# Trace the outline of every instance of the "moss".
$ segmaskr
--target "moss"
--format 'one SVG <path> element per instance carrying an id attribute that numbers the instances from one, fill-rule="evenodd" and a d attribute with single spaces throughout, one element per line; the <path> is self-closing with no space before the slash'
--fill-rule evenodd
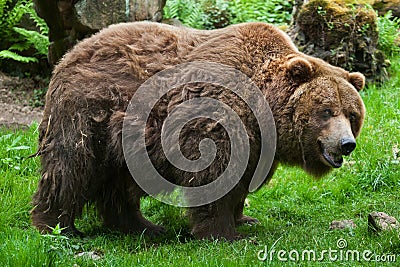
<path id="1" fill-rule="evenodd" d="M 380 75 L 384 59 L 381 53 L 376 49 L 378 42 L 377 17 L 375 11 L 371 8 L 361 5 L 349 5 L 347 0 L 338 0 L 334 1 L 326 0 L 311 0 L 301 8 L 295 22 L 296 34 L 291 34 L 295 41 L 305 53 L 322 58 L 330 63 L 344 68 L 350 70 L 363 72 L 368 78 L 374 79 Z"/>
<path id="2" fill-rule="evenodd" d="M 345 4 L 355 5 L 353 4 L 368 5 L 366 4 L 371 5 L 373 4 L 377 1 L 373 0 L 344 0 L 341 2 L 347 3 Z"/>

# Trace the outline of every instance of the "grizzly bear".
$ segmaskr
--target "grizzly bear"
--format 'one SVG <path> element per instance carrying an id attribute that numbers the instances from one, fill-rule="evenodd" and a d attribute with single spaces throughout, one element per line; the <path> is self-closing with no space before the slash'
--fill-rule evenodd
<path id="1" fill-rule="evenodd" d="M 300 166 L 308 173 L 316 177 L 324 176 L 333 168 L 341 167 L 344 157 L 353 151 L 364 120 L 365 108 L 358 92 L 364 87 L 365 80 L 362 74 L 349 72 L 299 52 L 287 35 L 276 27 L 263 23 L 247 23 L 229 26 L 223 29 L 206 31 L 146 22 L 137 22 L 113 25 L 82 41 L 63 57 L 54 70 L 47 94 L 43 119 L 39 127 L 39 146 L 37 154 L 41 160 L 41 179 L 33 199 L 32 222 L 40 231 L 47 232 L 58 224 L 67 232 L 79 235 L 83 234 L 74 226 L 74 219 L 80 216 L 84 205 L 91 202 L 96 206 L 105 226 L 126 233 L 145 233 L 156 235 L 163 233 L 165 228 L 154 224 L 144 218 L 140 210 L 140 198 L 146 194 L 132 177 L 124 156 L 122 142 L 122 130 L 128 105 L 138 88 L 154 75 L 182 63 L 195 62 L 212 62 L 224 65 L 244 73 L 260 90 L 272 112 L 276 130 L 276 149 L 271 167 L 264 183 L 270 180 L 279 163 Z M 229 138 L 219 122 L 209 118 L 199 118 L 189 122 L 182 129 L 179 135 L 179 144 L 183 155 L 192 161 L 200 157 L 199 145 L 205 137 L 215 142 L 216 156 L 208 167 L 195 173 L 180 170 L 171 164 L 163 152 L 160 137 L 163 123 L 174 108 L 185 100 L 206 97 L 222 101 L 233 109 L 244 122 L 249 139 L 250 151 L 246 168 L 238 183 L 223 197 L 211 203 L 188 208 L 191 232 L 197 238 L 220 238 L 232 240 L 242 237 L 235 229 L 240 224 L 258 221 L 243 214 L 244 201 L 249 192 L 249 184 L 259 159 L 260 147 L 260 129 L 250 109 L 238 95 L 222 86 L 198 82 L 183 85 L 160 97 L 147 120 L 146 129 L 146 141 L 147 151 L 155 167 L 166 179 L 177 184 L 192 187 L 210 183 L 222 173 L 228 164 L 233 147 L 229 146 Z"/>

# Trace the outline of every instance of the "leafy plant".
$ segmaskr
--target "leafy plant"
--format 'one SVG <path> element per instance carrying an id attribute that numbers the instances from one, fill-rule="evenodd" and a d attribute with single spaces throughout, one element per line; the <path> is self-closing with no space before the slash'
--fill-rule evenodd
<path id="1" fill-rule="evenodd" d="M 32 147 L 24 145 L 21 145 L 21 142 L 22 136 L 19 136 L 14 139 L 12 138 L 16 137 L 11 134 L 5 134 L 7 135 L 0 136 L 0 144 L 6 142 L 11 142 L 11 144 L 5 146 L 6 156 L 2 157 L 0 160 L 0 167 L 3 168 L 12 168 L 16 170 L 20 170 L 20 164 L 23 158 L 12 153 L 12 152 L 30 149 Z"/>
<path id="2" fill-rule="evenodd" d="M 0 33 L 5 37 L 6 43 L 10 45 L 5 49 L 0 51 L 0 58 L 7 59 L 11 59 L 22 63 L 37 62 L 39 59 L 47 56 L 47 50 L 49 43 L 47 35 L 48 35 L 48 28 L 45 22 L 36 13 L 33 8 L 33 3 L 30 1 L 17 1 L 13 6 L 13 2 L 9 0 L 2 0 L 0 3 Z M 25 28 L 17 27 L 24 15 L 27 15 L 35 24 L 39 31 L 25 29 Z M 27 56 L 20 53 L 34 48 L 33 56 Z"/>
<path id="3" fill-rule="evenodd" d="M 185 0 L 168 0 L 164 9 L 164 18 L 173 18 L 178 19 L 187 26 L 195 28 L 203 28 L 202 18 L 203 12 L 201 8 L 201 4 L 197 1 Z"/>
<path id="4" fill-rule="evenodd" d="M 223 0 L 207 0 L 202 2 L 202 8 L 203 12 L 202 17 L 203 27 L 206 29 L 211 29 L 222 28 L 228 26 L 231 22 L 232 16 L 231 11 L 229 7 L 229 1 Z"/>
<path id="5" fill-rule="evenodd" d="M 232 23 L 237 23 L 251 21 L 262 21 L 274 24 L 285 24 L 289 22 L 291 18 L 291 14 L 293 5 L 293 1 L 285 0 L 233 0 L 229 2 L 229 7 L 233 16 Z"/>
<path id="6" fill-rule="evenodd" d="M 12 36 L 13 32 L 12 28 L 16 26 L 20 21 L 22 17 L 25 13 L 23 6 L 23 1 L 18 0 L 17 2 L 14 2 L 10 0 L 0 0 L 0 35 L 6 40 Z"/>
<path id="7" fill-rule="evenodd" d="M 383 16 L 379 17 L 378 18 L 379 39 L 378 44 L 380 49 L 388 56 L 393 56 L 400 53 L 400 18 L 393 17 L 391 11 L 390 11 Z"/>
<path id="8" fill-rule="evenodd" d="M 45 98 L 46 93 L 48 89 L 46 86 L 45 88 L 35 89 L 34 89 L 33 93 L 33 97 L 30 99 L 29 104 L 34 107 L 40 107 L 44 106 L 45 102 L 44 100 Z"/>
<path id="9" fill-rule="evenodd" d="M 80 245 L 74 244 L 74 242 L 71 242 L 70 238 L 69 238 L 61 233 L 65 228 L 60 227 L 59 223 L 53 228 L 54 227 L 49 227 L 52 231 L 51 230 L 51 234 L 44 234 L 43 237 L 47 239 L 49 247 L 49 252 L 54 253 L 61 255 L 61 254 L 74 255 L 74 252 L 80 248 Z"/>
<path id="10" fill-rule="evenodd" d="M 180 20 L 184 24 L 190 27 L 198 28 L 211 29 L 224 27 L 230 24 L 253 21 L 263 21 L 274 24 L 285 24 L 290 21 L 293 4 L 291 0 L 230 0 L 203 0 L 199 1 L 181 0 L 168 0 L 164 9 L 164 18 L 175 18 Z"/>

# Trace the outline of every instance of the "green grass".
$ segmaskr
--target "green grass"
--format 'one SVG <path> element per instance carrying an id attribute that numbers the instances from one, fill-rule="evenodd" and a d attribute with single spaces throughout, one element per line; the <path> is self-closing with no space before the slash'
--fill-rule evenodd
<path id="1" fill-rule="evenodd" d="M 156 240 L 151 240 L 141 236 L 124 235 L 104 229 L 92 208 L 88 207 L 76 225 L 88 235 L 84 238 L 67 238 L 60 235 L 40 235 L 31 225 L 29 216 L 30 200 L 39 179 L 39 159 L 24 159 L 34 152 L 37 144 L 37 125 L 33 125 L 27 130 L 0 129 L 0 266 L 71 266 L 75 264 L 82 266 L 283 266 L 277 255 L 279 250 L 287 251 L 286 259 L 290 251 L 315 250 L 318 258 L 324 250 L 331 249 L 344 253 L 348 250 L 364 251 L 369 250 L 377 255 L 395 255 L 400 262 L 400 237 L 397 231 L 378 234 L 369 233 L 367 226 L 367 214 L 373 211 L 383 211 L 400 219 L 400 163 L 394 152 L 400 145 L 400 58 L 393 62 L 394 71 L 390 80 L 379 86 L 373 84 L 363 91 L 362 95 L 368 112 L 365 123 L 356 151 L 346 161 L 345 166 L 333 172 L 319 181 L 315 181 L 301 170 L 287 167 L 280 167 L 269 185 L 249 196 L 250 207 L 246 208 L 246 213 L 259 219 L 261 223 L 255 226 L 242 226 L 239 231 L 248 235 L 247 239 L 231 243 L 218 241 L 199 241 L 191 238 L 184 210 L 162 204 L 150 198 L 145 199 L 143 205 L 144 213 L 154 222 L 163 224 L 169 230 L 165 236 Z M 287 261 L 288 266 L 358 266 L 383 266 L 383 262 L 347 261 L 342 256 L 342 261 L 330 262 L 329 255 L 325 255 L 324 261 Z M 331 220 L 353 219 L 358 227 L 341 231 L 328 231 Z M 265 248 L 275 250 L 272 261 L 268 259 L 262 262 L 257 259 L 257 253 Z M 101 256 L 99 260 L 75 256 L 80 252 L 95 252 Z M 341 238 L 347 241 L 347 248 L 338 250 L 337 243 Z M 399 263 L 384 263 L 395 266 Z"/>

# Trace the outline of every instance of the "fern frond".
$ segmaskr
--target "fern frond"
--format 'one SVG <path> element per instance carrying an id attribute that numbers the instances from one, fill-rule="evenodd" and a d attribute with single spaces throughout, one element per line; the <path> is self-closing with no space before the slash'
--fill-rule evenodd
<path id="1" fill-rule="evenodd" d="M 192 2 L 188 7 L 188 13 L 186 18 L 184 22 L 184 24 L 188 25 L 188 26 L 196 28 L 200 28 L 202 26 L 201 23 L 201 15 L 202 13 L 200 8 L 199 5 L 196 4 Z"/>
<path id="2" fill-rule="evenodd" d="M 8 48 L 8 50 L 13 51 L 13 50 L 15 51 L 19 51 L 19 52 L 27 50 L 31 47 L 31 43 L 30 45 L 28 42 L 23 42 L 19 43 L 15 43 Z"/>
<path id="3" fill-rule="evenodd" d="M 39 17 L 34 8 L 33 3 L 34 2 L 31 2 L 24 6 L 24 8 L 26 13 L 29 14 L 30 19 L 32 19 L 35 23 L 36 25 L 39 29 L 41 34 L 44 35 L 48 36 L 49 29 L 48 26 L 44 20 L 40 17 Z"/>
<path id="4" fill-rule="evenodd" d="M 14 31 L 21 35 L 25 37 L 25 40 L 37 50 L 40 55 L 47 55 L 48 48 L 49 42 L 48 37 L 43 35 L 40 33 L 36 31 L 29 30 L 23 29 L 25 28 L 13 27 Z"/>
<path id="5" fill-rule="evenodd" d="M 7 59 L 11 59 L 20 62 L 27 63 L 34 62 L 38 62 L 38 59 L 34 57 L 30 57 L 22 56 L 14 52 L 7 50 L 3 50 L 1 51 L 0 52 L 0 58 Z"/>

